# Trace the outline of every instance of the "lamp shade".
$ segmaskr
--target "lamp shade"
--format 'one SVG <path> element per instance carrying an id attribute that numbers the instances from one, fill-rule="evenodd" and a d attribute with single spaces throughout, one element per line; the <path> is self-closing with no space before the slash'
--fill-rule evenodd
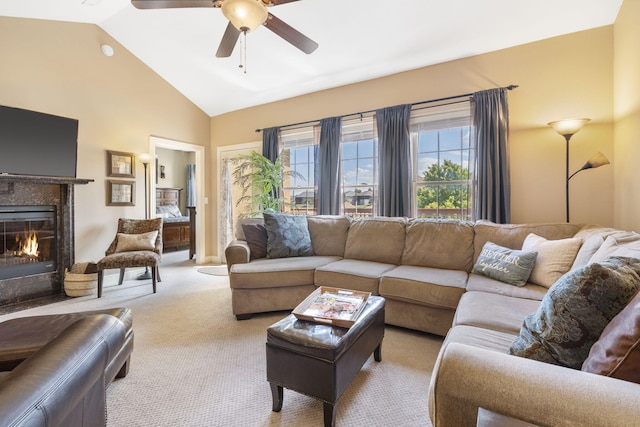
<path id="1" fill-rule="evenodd" d="M 221 7 L 223 15 L 231 22 L 234 27 L 240 31 L 252 31 L 265 22 L 267 18 L 268 14 L 261 0 L 224 0 Z"/>
<path id="2" fill-rule="evenodd" d="M 557 133 L 564 136 L 567 135 L 572 135 L 578 132 L 586 123 L 591 120 L 588 118 L 582 118 L 578 119 L 566 119 L 555 121 L 549 122 L 548 125 L 552 127 Z"/>
<path id="3" fill-rule="evenodd" d="M 144 164 L 149 164 L 151 159 L 151 155 L 147 153 L 141 153 L 143 154 L 138 154 L 137 157 L 140 162 Z"/>
<path id="4" fill-rule="evenodd" d="M 598 152 L 593 156 L 589 159 L 583 167 L 583 169 L 595 168 L 606 165 L 610 163 L 608 159 L 600 152 Z"/>

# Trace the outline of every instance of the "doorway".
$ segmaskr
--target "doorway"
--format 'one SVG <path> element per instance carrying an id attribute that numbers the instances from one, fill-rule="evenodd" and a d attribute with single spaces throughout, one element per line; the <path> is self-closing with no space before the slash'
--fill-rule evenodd
<path id="1" fill-rule="evenodd" d="M 204 161 L 205 147 L 159 137 L 150 136 L 150 153 L 152 158 L 156 159 L 158 149 L 163 149 L 180 151 L 189 153 L 193 153 L 195 164 L 195 205 L 196 209 L 195 260 L 196 264 L 202 264 L 206 261 L 205 252 L 205 237 L 207 234 L 205 227 L 205 204 Z M 151 165 L 151 177 L 150 206 L 156 206 L 156 192 L 155 190 L 157 186 L 155 177 L 159 176 L 159 172 L 154 161 Z"/>

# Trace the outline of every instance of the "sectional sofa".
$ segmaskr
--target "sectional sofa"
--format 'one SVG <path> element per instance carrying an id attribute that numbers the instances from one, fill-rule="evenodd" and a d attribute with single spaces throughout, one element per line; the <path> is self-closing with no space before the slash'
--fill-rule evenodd
<path id="1" fill-rule="evenodd" d="M 587 266 L 596 255 L 604 258 L 604 249 L 613 255 L 620 245 L 610 244 L 609 237 L 620 236 L 630 241 L 640 240 L 636 234 L 597 226 L 563 223 L 502 225 L 484 221 L 475 222 L 397 218 L 354 219 L 344 216 L 308 216 L 306 220 L 311 248 L 310 256 L 289 256 L 278 258 L 254 258 L 251 252 L 262 252 L 253 237 L 247 241 L 242 229 L 260 228 L 259 219 L 238 228 L 237 238 L 225 250 L 232 294 L 232 310 L 238 319 L 247 319 L 254 313 L 292 309 L 318 286 L 342 287 L 368 292 L 386 297 L 386 323 L 439 335 L 446 336 L 431 379 L 429 398 L 430 415 L 434 426 L 475 426 L 480 408 L 496 416 L 537 425 L 634 425 L 640 417 L 640 385 L 634 383 L 509 355 L 507 351 L 519 333 L 525 317 L 537 311 L 550 287 L 566 273 Z M 479 259 L 488 242 L 505 248 L 520 249 L 527 245 L 538 254 L 529 279 L 519 287 L 488 276 L 480 267 Z M 270 216 L 264 230 L 272 228 Z"/>
<path id="2" fill-rule="evenodd" d="M 574 236 L 580 229 L 581 225 L 563 224 L 500 225 L 488 222 L 471 222 L 447 220 L 438 221 L 400 218 L 383 218 L 353 219 L 346 216 L 308 216 L 307 220 L 310 239 L 314 255 L 282 258 L 252 258 L 251 251 L 240 226 L 235 240 L 225 250 L 232 294 L 232 311 L 237 317 L 244 318 L 254 313 L 292 309 L 318 286 L 343 287 L 384 296 L 386 300 L 386 323 L 444 336 L 450 328 L 460 299 L 466 291 L 487 290 L 493 293 L 514 293 L 518 297 L 540 300 L 547 288 L 531 284 L 517 290 L 512 286 L 471 273 L 475 258 L 487 241 L 511 248 L 520 248 L 527 235 L 532 232 L 548 239 L 560 239 Z"/>

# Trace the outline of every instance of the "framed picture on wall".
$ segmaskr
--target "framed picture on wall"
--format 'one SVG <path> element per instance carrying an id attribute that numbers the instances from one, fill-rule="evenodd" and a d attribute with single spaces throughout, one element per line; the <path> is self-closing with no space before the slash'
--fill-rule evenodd
<path id="1" fill-rule="evenodd" d="M 135 206 L 135 181 L 107 180 L 107 206 Z"/>
<path id="2" fill-rule="evenodd" d="M 120 177 L 135 178 L 135 155 L 132 153 L 113 151 L 107 150 L 107 176 L 112 177 Z"/>

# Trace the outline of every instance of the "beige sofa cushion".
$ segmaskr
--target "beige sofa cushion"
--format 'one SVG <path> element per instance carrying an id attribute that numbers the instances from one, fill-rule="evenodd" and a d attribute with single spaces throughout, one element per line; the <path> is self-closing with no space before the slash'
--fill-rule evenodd
<path id="1" fill-rule="evenodd" d="M 458 270 L 451 270 L 412 266 L 399 266 L 383 274 L 380 283 L 379 294 L 387 298 L 421 305 L 455 310 L 462 295 L 465 291 L 467 272 Z"/>
<path id="2" fill-rule="evenodd" d="M 471 273 L 468 278 L 466 288 L 467 292 L 475 291 L 492 293 L 520 298 L 530 299 L 539 301 L 542 300 L 548 289 L 544 287 L 530 283 L 527 283 L 525 286 L 521 287 L 514 286 L 482 275 Z"/>
<path id="3" fill-rule="evenodd" d="M 551 240 L 555 240 L 573 237 L 580 229 L 582 225 L 566 223 L 513 224 L 498 224 L 488 221 L 483 220 L 476 223 L 474 227 L 475 232 L 474 245 L 474 263 L 486 242 L 490 241 L 501 246 L 513 249 L 521 249 L 525 239 L 530 233 L 534 233 L 547 239 Z"/>
<path id="4" fill-rule="evenodd" d="M 640 234 L 629 232 L 609 235 L 604 242 L 591 258 L 589 263 L 600 262 L 611 256 L 617 256 L 637 258 L 640 259 Z"/>
<path id="5" fill-rule="evenodd" d="M 339 257 L 319 256 L 311 256 L 307 257 L 298 257 L 269 259 L 265 258 L 252 260 L 250 263 L 232 264 L 229 274 L 230 284 L 231 289 L 236 289 L 241 288 L 246 289 L 267 288 L 288 286 L 311 285 L 314 283 L 314 279 L 315 269 L 323 265 L 339 260 Z"/>
<path id="6" fill-rule="evenodd" d="M 402 256 L 401 264 L 446 269 L 470 271 L 473 265 L 474 246 L 473 248 L 474 232 L 473 223 L 450 220 L 411 219 L 407 222 L 405 247 Z"/>
<path id="7" fill-rule="evenodd" d="M 598 225 L 584 225 L 573 237 L 582 239 L 583 243 L 575 259 L 571 269 L 579 268 L 588 264 L 593 254 L 597 251 L 604 241 L 609 235 L 620 233 L 620 230 L 607 227 L 603 227 Z"/>
<path id="8" fill-rule="evenodd" d="M 367 292 L 377 295 L 379 286 L 380 277 L 387 271 L 393 269 L 396 265 L 350 259 L 345 259 L 339 261 L 333 262 L 316 269 L 314 278 L 314 282 L 317 287 L 323 286 L 343 288 Z"/>
<path id="9" fill-rule="evenodd" d="M 346 245 L 347 235 L 351 222 L 348 216 L 307 216 L 308 226 L 314 253 L 315 255 L 326 256 L 336 256 L 343 257 Z"/>
<path id="10" fill-rule="evenodd" d="M 406 219 L 400 218 L 373 217 L 353 220 L 349 229 L 348 234 L 344 258 L 356 260 L 370 261 L 382 263 L 399 265 L 405 244 L 405 237 Z"/>
<path id="11" fill-rule="evenodd" d="M 572 269 L 583 267 L 589 263 L 591 258 L 596 252 L 600 248 L 604 241 L 604 237 L 600 235 L 593 235 L 585 239 L 583 237 L 583 242 L 578 252 L 571 268 Z"/>
<path id="12" fill-rule="evenodd" d="M 461 297 L 452 326 L 463 325 L 472 326 L 489 329 L 496 331 L 505 332 L 517 335 L 521 329 L 523 321 L 526 316 L 535 312 L 540 305 L 540 301 L 513 297 L 493 293 L 479 292 L 467 292 Z"/>
<path id="13" fill-rule="evenodd" d="M 517 335 L 505 332 L 491 330 L 489 329 L 465 325 L 459 325 L 450 329 L 443 343 L 442 350 L 450 343 L 456 342 L 471 346 L 499 352 L 506 353 L 511 343 Z"/>

